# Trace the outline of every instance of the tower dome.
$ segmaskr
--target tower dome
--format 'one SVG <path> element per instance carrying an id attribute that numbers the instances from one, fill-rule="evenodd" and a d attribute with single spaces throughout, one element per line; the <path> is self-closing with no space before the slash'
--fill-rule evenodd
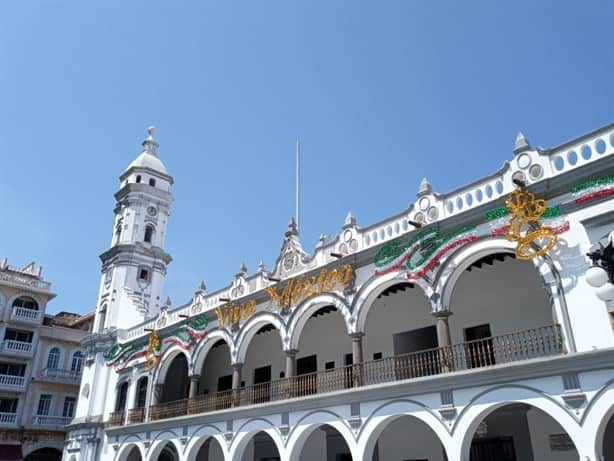
<path id="1" fill-rule="evenodd" d="M 148 137 L 142 142 L 143 149 L 134 161 L 130 164 L 126 170 L 127 171 L 133 168 L 147 168 L 163 174 L 168 175 L 167 169 L 157 155 L 157 149 L 160 145 L 155 141 L 154 136 L 156 129 L 153 125 L 148 128 Z"/>

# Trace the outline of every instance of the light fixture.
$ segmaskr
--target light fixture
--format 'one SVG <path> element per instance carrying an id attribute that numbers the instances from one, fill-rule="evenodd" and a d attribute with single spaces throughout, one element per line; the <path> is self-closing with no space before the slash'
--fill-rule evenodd
<path id="1" fill-rule="evenodd" d="M 604 301 L 610 301 L 614 300 L 614 231 L 604 238 L 603 238 L 593 246 L 587 255 L 591 260 L 593 264 L 585 273 L 585 278 L 588 284 L 596 288 L 596 293 L 599 298 Z"/>
<path id="2" fill-rule="evenodd" d="M 408 224 L 409 224 L 416 228 L 421 228 L 423 224 L 417 221 L 411 220 L 407 220 Z"/>
<path id="3" fill-rule="evenodd" d="M 226 303 L 231 301 L 231 299 L 226 297 L 220 297 L 219 300 L 223 302 L 227 302 Z"/>
<path id="4" fill-rule="evenodd" d="M 266 276 L 267 280 L 278 283 L 282 281 L 280 280 L 282 279 L 273 277 L 269 276 Z"/>
<path id="5" fill-rule="evenodd" d="M 332 252 L 329 254 L 333 257 L 338 258 L 342 258 L 343 256 L 343 255 L 339 253 Z"/>

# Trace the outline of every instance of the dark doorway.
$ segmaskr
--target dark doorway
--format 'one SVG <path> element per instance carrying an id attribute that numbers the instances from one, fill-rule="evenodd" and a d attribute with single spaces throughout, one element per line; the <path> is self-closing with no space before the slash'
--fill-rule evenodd
<path id="1" fill-rule="evenodd" d="M 466 347 L 467 363 L 470 368 L 474 368 L 491 365 L 495 365 L 495 358 L 491 330 L 489 324 L 485 324 L 463 329 L 466 343 L 467 341 Z"/>
<path id="2" fill-rule="evenodd" d="M 354 383 L 353 376 L 353 367 L 352 369 L 353 361 L 353 354 L 349 353 L 350 354 L 345 354 L 344 359 L 344 364 L 346 368 L 344 370 L 344 382 L 345 388 L 349 388 L 353 387 Z"/>
<path id="3" fill-rule="evenodd" d="M 313 355 L 297 359 L 296 364 L 297 376 L 295 382 L 296 395 L 301 396 L 313 394 L 317 392 L 317 355 Z"/>
<path id="4" fill-rule="evenodd" d="M 437 374 L 439 371 L 439 361 L 434 359 L 434 354 L 426 352 L 422 354 L 418 352 L 434 349 L 438 347 L 437 333 L 435 326 L 429 326 L 393 335 L 393 346 L 395 358 L 395 376 L 399 379 L 406 379 Z"/>
<path id="5" fill-rule="evenodd" d="M 24 458 L 24 461 L 60 461 L 62 457 L 62 453 L 58 450 L 54 448 L 43 448 L 33 452 Z"/>
<path id="6" fill-rule="evenodd" d="M 254 377 L 253 384 L 254 382 L 253 392 L 252 403 L 261 403 L 265 402 L 270 401 L 271 379 L 271 366 L 266 366 L 264 367 L 256 368 L 254 371 Z"/>
<path id="7" fill-rule="evenodd" d="M 470 453 L 470 461 L 516 461 L 514 445 L 512 437 L 499 437 L 501 438 L 496 438 L 480 440 L 474 440 L 472 443 Z"/>

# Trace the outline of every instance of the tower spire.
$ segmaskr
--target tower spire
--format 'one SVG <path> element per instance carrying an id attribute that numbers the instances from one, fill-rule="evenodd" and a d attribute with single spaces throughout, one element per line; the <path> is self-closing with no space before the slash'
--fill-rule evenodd
<path id="1" fill-rule="evenodd" d="M 147 138 L 142 143 L 144 149 L 142 150 L 145 152 L 152 155 L 157 156 L 157 149 L 159 145 L 154 138 L 155 133 L 156 131 L 156 127 L 152 125 L 153 126 L 149 126 L 147 130 L 148 134 Z"/>

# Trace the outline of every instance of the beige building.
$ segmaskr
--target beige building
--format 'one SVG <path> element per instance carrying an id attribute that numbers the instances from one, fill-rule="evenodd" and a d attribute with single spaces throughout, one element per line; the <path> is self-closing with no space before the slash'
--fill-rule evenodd
<path id="1" fill-rule="evenodd" d="M 53 316 L 45 314 L 48 301 L 56 297 L 50 290 L 51 284 L 42 279 L 40 266 L 37 270 L 33 262 L 22 268 L 8 266 L 5 258 L 0 265 L 0 460 L 49 461 L 60 458 L 65 436 L 64 426 L 71 420 L 75 410 L 84 357 L 79 341 L 91 331 L 93 313 L 83 316 L 65 312 Z"/>

